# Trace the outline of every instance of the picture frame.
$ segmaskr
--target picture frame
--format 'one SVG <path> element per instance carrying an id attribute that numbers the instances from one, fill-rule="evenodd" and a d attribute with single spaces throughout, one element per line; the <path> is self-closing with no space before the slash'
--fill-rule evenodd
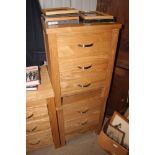
<path id="1" fill-rule="evenodd" d="M 87 12 L 83 11 L 80 11 L 80 17 L 83 19 L 89 20 L 92 19 L 114 19 L 114 17 L 113 16 L 102 12 L 96 11 L 91 11 Z"/>
<path id="2" fill-rule="evenodd" d="M 110 124 L 109 124 L 106 131 L 107 136 L 114 140 L 115 141 L 120 144 L 122 144 L 125 134 L 125 133 L 118 129 L 114 127 Z"/>
<path id="3" fill-rule="evenodd" d="M 110 124 L 114 127 L 120 130 L 125 133 L 125 135 L 123 141 L 123 145 L 127 147 L 128 149 L 129 145 L 129 122 L 126 118 L 116 111 L 115 111 L 110 121 Z"/>

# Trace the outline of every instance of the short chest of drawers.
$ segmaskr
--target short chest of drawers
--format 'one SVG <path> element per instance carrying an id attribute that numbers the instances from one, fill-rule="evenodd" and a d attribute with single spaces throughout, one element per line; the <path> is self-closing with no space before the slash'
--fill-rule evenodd
<path id="1" fill-rule="evenodd" d="M 52 83 L 55 95 L 56 113 L 57 111 L 58 125 L 61 145 L 65 145 L 65 141 L 77 135 L 83 134 L 87 131 L 96 130 L 98 134 L 101 129 L 106 105 L 106 102 L 109 92 L 113 69 L 118 38 L 121 25 L 116 23 L 110 24 L 97 24 L 85 25 L 81 24 L 77 25 L 71 25 L 51 27 L 47 27 L 45 23 L 42 22 L 48 67 L 49 76 Z"/>
<path id="2" fill-rule="evenodd" d="M 54 100 L 54 95 L 51 83 L 50 82 L 46 66 L 42 66 L 40 70 L 41 76 L 41 86 L 40 84 L 37 91 L 27 91 L 26 96 L 26 148 L 27 152 L 36 149 L 49 145 L 53 144 L 56 148 L 60 145 L 58 129 Z"/>

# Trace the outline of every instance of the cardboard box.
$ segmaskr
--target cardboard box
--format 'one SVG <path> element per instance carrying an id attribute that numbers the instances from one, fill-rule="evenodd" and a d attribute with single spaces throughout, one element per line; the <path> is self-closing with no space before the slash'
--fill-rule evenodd
<path id="1" fill-rule="evenodd" d="M 108 152 L 113 155 L 128 155 L 129 153 L 129 151 L 125 148 L 117 143 L 106 135 L 102 130 L 98 137 L 97 141 L 100 146 L 105 150 Z"/>

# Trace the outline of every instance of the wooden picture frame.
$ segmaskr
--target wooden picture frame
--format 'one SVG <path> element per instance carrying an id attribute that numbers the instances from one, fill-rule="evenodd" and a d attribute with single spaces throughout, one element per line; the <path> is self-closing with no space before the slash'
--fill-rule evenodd
<path id="1" fill-rule="evenodd" d="M 128 149 L 129 143 L 129 123 L 127 119 L 119 113 L 115 111 L 110 121 L 110 123 L 111 125 L 125 133 L 124 140 L 123 141 L 123 145 L 127 147 Z"/>
<path id="2" fill-rule="evenodd" d="M 113 19 L 114 17 L 113 16 L 102 12 L 96 11 L 91 11 L 87 12 L 83 11 L 80 11 L 80 17 L 83 19 L 88 19 L 86 20 L 95 19 Z"/>
<path id="3" fill-rule="evenodd" d="M 110 124 L 109 124 L 106 131 L 107 136 L 114 140 L 115 141 L 120 144 L 122 144 L 125 134 L 125 133 L 118 129 L 114 127 Z"/>

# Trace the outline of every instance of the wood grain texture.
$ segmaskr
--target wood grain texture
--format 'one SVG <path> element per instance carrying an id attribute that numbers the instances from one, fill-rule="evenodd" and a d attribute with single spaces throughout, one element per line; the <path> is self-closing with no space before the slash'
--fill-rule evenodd
<path id="1" fill-rule="evenodd" d="M 52 86 L 48 75 L 47 68 L 46 66 L 41 66 L 40 75 L 41 73 L 41 83 L 39 86 L 37 91 L 27 91 L 26 106 L 26 122 L 27 146 L 27 151 L 29 151 L 43 147 L 48 145 L 53 144 L 53 140 L 54 138 L 54 143 L 55 147 L 60 146 L 58 130 L 57 125 L 56 111 L 54 110 L 55 105 L 53 101 L 54 99 L 54 94 Z M 47 104 L 51 107 L 52 107 L 50 112 L 48 112 L 47 105 Z M 49 122 L 49 115 L 51 119 L 51 115 L 52 117 L 52 121 L 50 120 Z M 51 132 L 51 128 L 52 130 L 52 135 Z M 50 128 L 50 124 L 51 122 L 51 126 Z M 53 137 L 52 136 L 53 133 Z"/>
<path id="2" fill-rule="evenodd" d="M 26 150 L 27 152 L 31 150 L 33 150 L 47 146 L 51 144 L 53 144 L 52 138 L 51 135 L 50 130 L 44 130 L 46 131 L 42 131 L 37 133 L 31 134 L 26 136 Z"/>
<path id="3" fill-rule="evenodd" d="M 48 117 L 47 105 L 38 105 L 40 106 L 36 106 L 28 107 L 26 110 L 26 121 L 28 122 L 34 120 L 42 119 Z"/>
<path id="4" fill-rule="evenodd" d="M 57 117 L 55 106 L 54 99 L 52 98 L 47 99 L 48 101 L 46 102 L 48 102 L 47 106 L 48 104 L 48 110 L 49 116 L 51 127 L 51 132 L 53 139 L 53 140 L 55 147 L 56 148 L 60 147 L 60 143 L 59 130 L 58 126 Z"/>
<path id="5" fill-rule="evenodd" d="M 64 127 L 64 120 L 63 113 L 63 109 L 61 108 L 59 109 L 58 107 L 57 111 L 57 115 L 59 128 L 59 132 L 60 138 L 61 146 L 65 145 L 66 139 L 65 141 Z"/>
<path id="6" fill-rule="evenodd" d="M 47 35 L 48 43 L 49 52 L 48 50 L 47 53 L 48 51 L 49 61 L 50 59 L 50 64 L 51 64 L 49 69 L 48 70 L 50 79 L 52 83 L 54 92 L 55 94 L 55 99 L 54 97 L 56 106 L 57 107 L 61 106 L 61 98 L 60 100 L 61 92 L 60 84 L 59 71 L 59 65 L 57 60 L 58 58 L 57 50 L 57 46 L 56 35 L 55 34 L 53 35 Z M 55 52 L 50 52 L 53 51 Z"/>
<path id="7" fill-rule="evenodd" d="M 26 131 L 27 135 L 41 131 L 42 131 L 50 129 L 49 118 L 47 117 L 43 119 L 39 119 L 34 121 L 30 121 L 26 123 Z"/>
<path id="8" fill-rule="evenodd" d="M 100 122 L 98 126 L 97 132 L 98 134 L 101 130 L 103 122 L 104 115 L 106 106 L 106 104 L 109 93 L 111 83 L 113 70 L 115 57 L 117 45 L 119 33 L 119 29 L 113 29 L 112 34 L 111 50 L 110 57 L 111 57 L 111 61 L 109 61 L 109 65 L 107 71 L 108 69 L 107 73 L 106 84 L 104 88 L 102 96 L 103 98 L 103 103 L 101 109 L 102 109 L 100 115 Z"/>
<path id="9" fill-rule="evenodd" d="M 100 97 L 101 91 L 102 90 L 95 90 L 97 91 L 92 91 L 75 95 L 70 96 L 66 97 L 63 97 L 63 106 L 64 120 L 65 122 L 71 120 L 77 119 L 78 118 L 80 119 L 91 116 L 92 115 L 100 112 L 100 106 L 102 103 L 102 101 Z"/>
<path id="10" fill-rule="evenodd" d="M 92 126 L 96 125 L 96 127 L 97 127 L 99 120 L 99 111 L 98 113 L 94 113 L 94 114 L 88 116 L 88 117 L 86 116 L 83 118 L 80 117 L 73 120 L 71 120 L 65 121 L 64 126 L 65 126 L 64 130 L 65 128 L 65 134 L 69 134 L 75 131 L 79 131 L 84 130 Z"/>
<path id="11" fill-rule="evenodd" d="M 85 25 L 81 24 L 77 25 L 58 26 L 54 28 L 47 27 L 43 22 L 43 27 L 48 39 L 49 54 L 50 66 L 49 74 L 52 82 L 55 94 L 55 99 L 57 115 L 59 130 L 61 145 L 65 145 L 66 135 L 75 135 L 75 133 L 80 133 L 97 128 L 99 132 L 101 130 L 107 97 L 108 97 L 112 74 L 117 44 L 119 31 L 122 25 L 117 23 L 113 24 L 97 24 Z M 88 109 L 84 108 L 90 108 L 90 115 L 82 116 L 73 116 L 73 110 L 81 107 L 82 112 Z M 96 98 L 91 100 L 89 95 L 89 91 L 97 91 L 102 89 L 100 93 L 96 95 Z M 78 70 L 76 65 L 87 65 L 88 69 L 84 71 Z M 82 97 L 85 101 L 79 102 L 80 97 L 76 97 L 81 93 L 87 93 L 87 95 Z M 98 100 L 102 100 L 102 104 L 98 104 Z M 89 65 L 93 65 L 93 67 L 88 67 Z M 75 97 L 71 97 L 74 93 Z M 87 102 L 93 102 L 94 105 L 90 103 Z M 96 100 L 96 102 L 92 101 Z"/>

